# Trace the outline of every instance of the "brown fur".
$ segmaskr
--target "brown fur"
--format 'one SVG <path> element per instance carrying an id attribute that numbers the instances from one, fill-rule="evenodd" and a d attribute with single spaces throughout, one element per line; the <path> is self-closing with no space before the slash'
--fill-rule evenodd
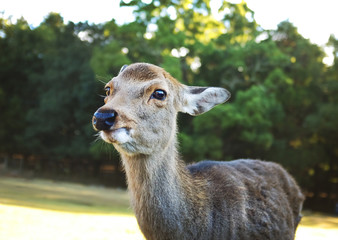
<path id="1" fill-rule="evenodd" d="M 127 68 L 123 71 L 122 70 L 121 77 L 122 77 L 126 79 L 132 79 L 136 81 L 145 81 L 154 79 L 158 77 L 159 75 L 156 70 L 152 65 L 148 64 L 143 64 L 141 65 L 132 65 Z"/>
<path id="2" fill-rule="evenodd" d="M 176 122 L 177 112 L 184 112 L 194 115 L 198 115 L 227 100 L 231 96 L 225 89 L 214 88 L 189 87 L 180 83 L 161 68 L 149 64 L 139 63 L 127 67 L 115 78 L 106 85 L 111 87 L 111 91 L 105 100 L 105 105 L 97 111 L 104 112 L 112 109 L 116 112 L 114 125 L 100 133 L 104 140 L 113 144 L 120 153 L 125 170 L 132 203 L 140 228 L 147 239 L 269 239 L 289 240 L 294 239 L 295 231 L 300 220 L 300 212 L 304 198 L 293 178 L 278 164 L 254 160 L 239 160 L 228 162 L 220 162 L 206 161 L 187 166 L 180 159 L 176 150 Z M 167 93 L 166 99 L 159 100 L 152 97 L 152 93 L 159 88 Z"/>

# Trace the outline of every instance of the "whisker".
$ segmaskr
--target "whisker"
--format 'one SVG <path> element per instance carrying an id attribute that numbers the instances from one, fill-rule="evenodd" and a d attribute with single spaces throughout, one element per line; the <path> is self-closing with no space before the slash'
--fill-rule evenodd
<path id="1" fill-rule="evenodd" d="M 96 76 L 96 80 L 100 82 L 104 85 L 108 83 L 107 82 L 112 78 L 107 76 L 106 77 L 100 76 Z"/>

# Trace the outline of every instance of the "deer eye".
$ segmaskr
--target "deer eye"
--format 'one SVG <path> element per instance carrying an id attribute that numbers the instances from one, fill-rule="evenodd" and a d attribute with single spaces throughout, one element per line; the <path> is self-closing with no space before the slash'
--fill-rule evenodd
<path id="1" fill-rule="evenodd" d="M 106 96 L 109 96 L 110 92 L 110 87 L 107 87 L 103 90 L 105 90 Z"/>
<path id="2" fill-rule="evenodd" d="M 165 100 L 166 96 L 166 92 L 164 90 L 158 89 L 156 90 L 152 93 L 152 94 L 150 99 L 154 99 L 161 100 L 161 101 Z"/>

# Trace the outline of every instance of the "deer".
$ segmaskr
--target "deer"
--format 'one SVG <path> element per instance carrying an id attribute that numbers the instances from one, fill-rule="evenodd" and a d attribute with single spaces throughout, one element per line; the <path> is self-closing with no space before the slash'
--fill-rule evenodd
<path id="1" fill-rule="evenodd" d="M 262 239 L 285 240 L 294 239 L 296 230 L 301 218 L 301 211 L 304 197 L 294 178 L 279 164 L 262 160 L 242 159 L 230 161 L 203 161 L 188 165 L 179 157 L 177 134 L 177 114 L 181 112 L 196 116 L 208 111 L 217 105 L 226 102 L 230 97 L 229 91 L 219 87 L 207 87 L 189 86 L 182 84 L 162 68 L 148 63 L 135 63 L 121 67 L 120 73 L 105 85 L 104 105 L 95 112 L 91 123 L 101 139 L 114 146 L 119 153 L 125 173 L 132 207 L 139 226 L 145 238 L 150 240 L 205 239 Z"/>

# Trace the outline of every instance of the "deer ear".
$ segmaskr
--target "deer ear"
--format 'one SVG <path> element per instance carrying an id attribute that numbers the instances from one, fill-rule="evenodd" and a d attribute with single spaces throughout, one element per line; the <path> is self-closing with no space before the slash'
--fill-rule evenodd
<path id="1" fill-rule="evenodd" d="M 201 87 L 187 86 L 184 90 L 184 99 L 182 108 L 181 112 L 187 113 L 194 116 L 201 114 L 208 111 L 217 105 L 223 103 L 229 99 L 231 95 L 230 92 L 223 88 L 213 87 Z"/>
<path id="2" fill-rule="evenodd" d="M 127 69 L 128 65 L 123 65 L 120 70 L 119 74 L 124 70 L 125 70 L 126 67 Z"/>

